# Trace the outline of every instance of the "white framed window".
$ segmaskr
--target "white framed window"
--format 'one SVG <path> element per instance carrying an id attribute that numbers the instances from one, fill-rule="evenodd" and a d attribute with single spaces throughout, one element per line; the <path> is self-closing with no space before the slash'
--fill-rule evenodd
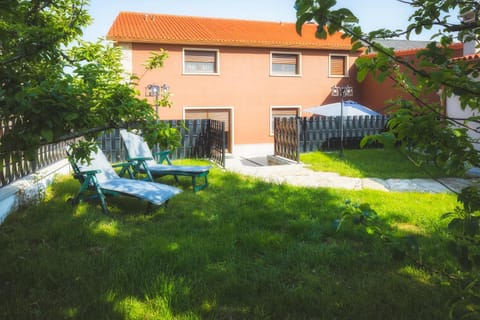
<path id="1" fill-rule="evenodd" d="M 289 119 L 287 118 L 294 118 L 300 115 L 300 106 L 272 106 L 270 109 L 270 135 L 273 136 L 274 134 L 274 119 L 278 118 L 282 119 L 283 118 Z"/>
<path id="2" fill-rule="evenodd" d="M 224 122 L 226 149 L 228 152 L 232 152 L 233 147 L 234 143 L 234 106 L 199 106 L 195 107 L 189 106 L 183 108 L 183 120 L 208 119 L 215 120 Z"/>
<path id="3" fill-rule="evenodd" d="M 270 57 L 270 74 L 276 76 L 301 76 L 301 54 L 297 52 L 271 52 Z"/>
<path id="4" fill-rule="evenodd" d="M 183 49 L 183 74 L 219 74 L 219 50 L 211 49 Z"/>
<path id="5" fill-rule="evenodd" d="M 344 55 L 330 54 L 329 57 L 329 76 L 334 77 L 348 77 L 348 55 Z"/>

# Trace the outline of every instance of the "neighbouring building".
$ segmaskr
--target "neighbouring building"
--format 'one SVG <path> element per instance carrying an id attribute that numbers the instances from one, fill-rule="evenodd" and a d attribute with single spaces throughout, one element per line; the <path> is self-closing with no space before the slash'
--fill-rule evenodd
<path id="1" fill-rule="evenodd" d="M 447 117 L 465 125 L 471 138 L 475 139 L 476 141 L 480 141 L 480 134 L 478 130 L 479 125 L 476 121 L 472 122 L 467 118 L 479 116 L 480 112 L 477 110 L 472 110 L 470 107 L 462 108 L 458 95 L 453 95 L 446 98 L 445 104 L 446 108 L 446 115 Z M 468 41 L 463 44 L 463 55 L 455 59 L 462 60 L 468 63 L 470 62 L 475 66 L 480 60 L 479 40 L 474 37 L 472 40 Z M 467 12 L 462 17 L 464 22 L 474 22 L 478 15 L 474 12 Z M 480 143 L 475 143 L 476 150 L 480 150 Z M 474 30 L 472 30 L 472 35 L 475 35 Z"/>
<path id="2" fill-rule="evenodd" d="M 378 112 L 387 113 L 391 110 L 387 100 L 401 98 L 409 100 L 413 98 L 396 85 L 392 79 L 386 78 L 383 82 L 379 83 L 370 75 L 363 81 L 359 85 L 358 99 L 365 105 Z M 389 40 L 388 40 L 376 40 L 382 45 L 386 47 L 391 48 L 395 51 L 395 55 L 401 59 L 414 63 L 418 60 L 417 55 L 419 51 L 423 49 L 428 45 L 428 41 Z M 449 47 L 454 51 L 453 56 L 458 57 L 462 56 L 463 47 L 463 43 L 455 43 Z M 423 100 L 431 102 L 440 102 L 441 97 L 436 93 L 422 97 Z M 403 72 L 413 74 L 403 66 L 399 66 Z M 371 54 L 372 58 L 376 54 Z"/>

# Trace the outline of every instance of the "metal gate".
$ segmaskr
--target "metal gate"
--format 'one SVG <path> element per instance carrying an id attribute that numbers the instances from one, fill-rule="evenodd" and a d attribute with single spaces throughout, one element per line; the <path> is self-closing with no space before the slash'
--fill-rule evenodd
<path id="1" fill-rule="evenodd" d="M 209 121 L 210 126 L 208 131 L 210 135 L 209 139 L 210 143 L 210 152 L 209 159 L 225 168 L 225 155 L 226 143 L 225 124 L 223 121 L 213 120 Z"/>
<path id="2" fill-rule="evenodd" d="M 300 125 L 299 118 L 274 118 L 274 155 L 286 158 L 295 161 L 299 162 L 299 156 L 300 152 L 299 147 L 300 143 Z"/>

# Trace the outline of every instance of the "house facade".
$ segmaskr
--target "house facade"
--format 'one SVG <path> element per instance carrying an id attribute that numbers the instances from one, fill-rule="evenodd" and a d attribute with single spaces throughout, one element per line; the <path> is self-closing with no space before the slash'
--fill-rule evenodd
<path id="1" fill-rule="evenodd" d="M 325 40 L 315 38 L 316 24 L 303 25 L 302 36 L 298 35 L 293 23 L 253 21 L 121 12 L 114 21 L 106 37 L 122 48 L 125 69 L 139 77 L 138 86 L 141 95 L 155 104 L 155 98 L 147 95 L 148 85 L 155 85 L 169 90 L 173 104 L 173 108 L 160 108 L 158 112 L 161 120 L 210 118 L 224 121 L 227 134 L 228 152 L 240 155 L 254 155 L 273 154 L 273 118 L 278 117 L 303 116 L 302 110 L 313 106 L 336 102 L 340 98 L 331 96 L 331 86 L 353 86 L 354 96 L 348 99 L 356 100 L 358 93 L 354 63 L 361 52 L 352 52 L 350 40 L 342 38 L 340 33 L 332 35 Z M 168 57 L 161 69 L 146 71 L 144 66 L 151 53 L 163 49 L 168 52 Z"/>

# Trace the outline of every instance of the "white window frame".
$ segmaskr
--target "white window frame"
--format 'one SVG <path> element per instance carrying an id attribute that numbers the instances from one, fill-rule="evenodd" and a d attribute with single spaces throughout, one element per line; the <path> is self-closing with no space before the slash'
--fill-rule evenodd
<path id="1" fill-rule="evenodd" d="M 230 149 L 233 150 L 233 148 L 235 141 L 234 139 L 235 135 L 235 125 L 234 127 L 235 119 L 235 110 L 234 106 L 230 106 L 226 105 L 228 106 L 187 106 L 183 107 L 182 114 L 182 118 L 184 121 L 186 117 L 185 115 L 188 110 L 199 110 L 197 109 L 204 110 L 229 110 L 230 114 L 230 125 L 229 129 L 230 141 Z"/>
<path id="2" fill-rule="evenodd" d="M 220 73 L 220 56 L 219 49 L 207 48 L 183 48 L 182 53 L 182 74 L 187 75 L 219 75 Z M 185 51 L 200 51 L 211 52 L 215 52 L 216 63 L 215 68 L 216 72 L 209 73 L 205 72 L 187 72 L 186 69 L 185 55 Z"/>
<path id="3" fill-rule="evenodd" d="M 349 68 L 349 55 L 345 54 L 329 54 L 328 65 L 328 67 L 329 77 L 342 78 L 350 77 L 349 76 L 349 72 L 348 74 Z M 343 57 L 344 59 L 345 64 L 344 67 L 344 74 L 342 75 L 336 75 L 332 74 L 332 57 Z"/>
<path id="4" fill-rule="evenodd" d="M 269 135 L 272 136 L 274 135 L 274 123 L 273 110 L 276 109 L 297 109 L 297 116 L 301 115 L 301 106 L 297 105 L 293 105 L 295 106 L 270 106 L 269 114 L 270 124 Z"/>
<path id="5" fill-rule="evenodd" d="M 290 77 L 298 77 L 302 76 L 302 56 L 301 52 L 278 51 L 271 51 L 270 54 L 270 74 L 271 76 Z M 273 56 L 274 54 L 295 55 L 297 56 L 297 71 L 295 74 L 281 73 L 275 73 L 273 70 Z"/>

